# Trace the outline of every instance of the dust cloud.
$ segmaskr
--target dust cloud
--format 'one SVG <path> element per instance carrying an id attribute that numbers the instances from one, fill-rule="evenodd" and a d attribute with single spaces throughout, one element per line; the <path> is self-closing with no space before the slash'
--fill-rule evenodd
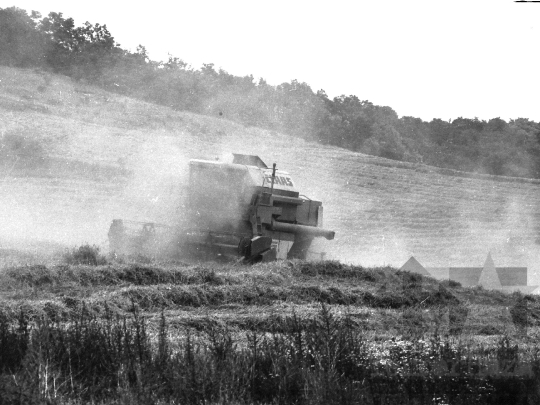
<path id="1" fill-rule="evenodd" d="M 181 216 L 181 206 L 188 177 L 188 158 L 183 156 L 179 148 L 165 139 L 146 141 L 129 151 L 129 155 L 119 157 L 117 168 L 97 178 L 91 173 L 81 172 L 61 173 L 57 176 L 20 175 L 16 177 L 6 175 L 0 182 L 0 249 L 31 249 L 41 254 L 40 248 L 49 249 L 52 243 L 64 248 L 86 244 L 97 245 L 105 252 L 108 246 L 107 233 L 113 218 L 121 218 L 139 221 L 163 222 L 168 224 Z"/>
<path id="2" fill-rule="evenodd" d="M 57 173 L 19 173 L 15 177 L 11 171 L 5 171 L 0 179 L 0 250 L 14 249 L 31 250 L 41 256 L 52 244 L 61 250 L 85 244 L 98 245 L 105 253 L 108 249 L 108 231 L 113 218 L 141 222 L 151 222 L 174 227 L 186 223 L 187 208 L 186 203 L 189 178 L 189 160 L 196 157 L 193 150 L 198 144 L 186 145 L 186 140 L 176 134 L 160 134 L 156 137 L 138 136 L 126 147 L 126 139 L 119 139 L 115 145 L 115 137 L 101 133 L 102 141 L 97 135 L 87 138 L 93 150 L 107 150 L 109 161 L 96 163 L 89 166 L 92 170 L 106 173 L 97 177 L 93 173 L 80 170 L 80 161 L 74 159 L 66 169 Z M 226 162 L 232 162 L 232 154 L 215 147 L 208 149 L 204 155 Z M 219 200 L 222 196 L 215 184 L 209 185 L 201 181 L 198 189 L 214 193 Z M 115 158 L 116 162 L 112 170 L 110 160 Z M 58 162 L 48 156 L 53 166 Z M 78 134 L 69 141 L 74 143 Z M 62 145 L 56 145 L 58 149 L 62 149 Z M 231 186 L 224 183 L 223 187 Z"/>
<path id="3" fill-rule="evenodd" d="M 168 225 L 181 219 L 183 215 L 183 208 L 185 204 L 186 192 L 189 179 L 189 157 L 184 155 L 182 150 L 174 143 L 174 138 L 162 138 L 158 141 L 148 141 L 141 145 L 136 152 L 126 158 L 125 163 L 130 173 L 128 180 L 124 187 L 114 214 L 116 218 L 131 219 L 135 221 L 164 223 Z"/>

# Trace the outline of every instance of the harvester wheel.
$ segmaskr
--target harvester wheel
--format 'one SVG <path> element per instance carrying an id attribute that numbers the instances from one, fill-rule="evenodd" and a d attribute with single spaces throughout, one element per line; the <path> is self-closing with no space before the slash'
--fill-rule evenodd
<path id="1" fill-rule="evenodd" d="M 247 238 L 248 237 L 243 237 L 240 241 L 238 245 L 238 251 L 239 255 L 246 257 L 246 258 L 251 256 L 251 239 Z"/>

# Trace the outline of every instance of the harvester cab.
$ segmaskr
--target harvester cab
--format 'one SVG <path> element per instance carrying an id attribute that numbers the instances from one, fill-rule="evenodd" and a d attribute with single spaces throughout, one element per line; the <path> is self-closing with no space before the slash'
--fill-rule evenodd
<path id="1" fill-rule="evenodd" d="M 275 163 L 271 169 L 257 156 L 234 154 L 232 163 L 192 159 L 189 164 L 190 174 L 184 223 L 171 226 L 171 235 L 167 238 L 168 244 L 174 246 L 173 250 L 182 255 L 195 253 L 206 257 L 241 258 L 247 262 L 254 262 L 293 258 L 307 259 L 313 239 L 317 237 L 323 237 L 330 240 L 334 238 L 334 232 L 323 228 L 323 210 L 322 203 L 300 195 L 289 173 L 277 169 Z M 121 234 L 118 220 L 114 221 L 116 231 L 108 234 Z M 120 244 L 110 238 L 111 248 Z M 139 235 L 138 240 L 144 239 Z"/>

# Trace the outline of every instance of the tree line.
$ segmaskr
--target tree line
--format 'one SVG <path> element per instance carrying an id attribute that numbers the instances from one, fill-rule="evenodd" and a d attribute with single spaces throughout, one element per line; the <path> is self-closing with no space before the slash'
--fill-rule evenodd
<path id="1" fill-rule="evenodd" d="M 296 80 L 278 85 L 270 85 L 263 79 L 256 80 L 252 75 L 241 77 L 232 75 L 210 63 L 196 69 L 177 57 L 170 55 L 167 61 L 155 61 L 150 59 L 144 46 L 139 46 L 134 53 L 120 47 L 105 25 L 86 23 L 77 28 L 72 18 L 65 18 L 62 13 L 51 12 L 46 18 L 33 11 L 29 14 L 24 10 L 12 7 L 0 10 L 0 64 L 15 67 L 45 69 L 116 92 L 173 108 L 213 116 L 219 116 L 248 125 L 282 132 L 305 139 L 386 158 L 466 171 L 500 175 L 540 178 L 540 124 L 526 118 L 517 118 L 507 122 L 499 118 L 487 120 L 460 118 L 450 121 L 435 119 L 429 122 L 410 116 L 400 117 L 391 107 L 375 105 L 354 95 L 343 95 L 331 98 L 322 90 L 314 92 L 308 84 Z"/>

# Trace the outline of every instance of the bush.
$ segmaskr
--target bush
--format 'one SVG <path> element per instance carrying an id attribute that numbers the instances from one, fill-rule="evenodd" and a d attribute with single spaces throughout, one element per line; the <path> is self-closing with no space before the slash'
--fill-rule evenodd
<path id="1" fill-rule="evenodd" d="M 100 249 L 98 246 L 86 244 L 81 246 L 77 248 L 74 248 L 66 252 L 63 256 L 64 261 L 68 264 L 76 265 L 78 264 L 95 266 L 107 264 L 107 260 L 104 255 L 100 254 Z"/>
<path id="2" fill-rule="evenodd" d="M 462 287 L 461 283 L 454 280 L 444 280 L 439 283 L 445 287 L 454 288 Z"/>

